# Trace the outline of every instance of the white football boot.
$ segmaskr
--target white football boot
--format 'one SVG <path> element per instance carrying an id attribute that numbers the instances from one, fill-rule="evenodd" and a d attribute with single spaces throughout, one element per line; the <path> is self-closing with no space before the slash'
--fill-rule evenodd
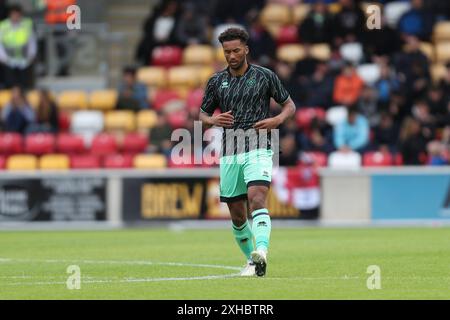
<path id="1" fill-rule="evenodd" d="M 252 261 L 248 261 L 246 265 L 244 267 L 240 273 L 240 276 L 247 277 L 255 276 L 256 275 L 255 270 L 255 265 Z"/>

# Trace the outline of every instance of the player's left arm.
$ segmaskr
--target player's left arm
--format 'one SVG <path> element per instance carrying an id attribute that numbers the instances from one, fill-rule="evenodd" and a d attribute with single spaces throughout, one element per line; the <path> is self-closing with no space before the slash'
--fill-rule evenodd
<path id="1" fill-rule="evenodd" d="M 254 126 L 255 129 L 265 129 L 270 130 L 276 128 L 289 118 L 295 114 L 296 109 L 295 105 L 286 89 L 285 89 L 277 75 L 276 75 L 272 70 L 269 74 L 269 84 L 270 96 L 273 97 L 276 102 L 282 106 L 282 112 L 278 115 L 274 117 L 265 119 L 256 123 Z"/>
<path id="2" fill-rule="evenodd" d="M 289 97 L 287 101 L 286 102 L 282 104 L 282 109 L 281 113 L 274 117 L 268 118 L 258 122 L 254 125 L 255 130 L 256 129 L 266 129 L 268 130 L 275 129 L 295 114 L 296 108 L 294 103 L 290 97 Z"/>

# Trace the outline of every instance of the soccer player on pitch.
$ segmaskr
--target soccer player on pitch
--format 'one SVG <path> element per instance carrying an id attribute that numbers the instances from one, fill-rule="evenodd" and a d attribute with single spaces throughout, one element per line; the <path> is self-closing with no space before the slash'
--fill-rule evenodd
<path id="1" fill-rule="evenodd" d="M 295 106 L 289 94 L 283 86 L 275 73 L 266 68 L 248 63 L 247 58 L 249 51 L 247 44 L 249 37 L 247 31 L 237 28 L 229 28 L 219 36 L 219 40 L 222 45 L 228 68 L 215 74 L 209 79 L 201 107 L 199 119 L 207 126 L 216 126 L 224 128 L 224 132 L 222 140 L 222 153 L 220 159 L 220 196 L 221 202 L 226 202 L 230 211 L 233 233 L 238 244 L 247 259 L 247 263 L 241 273 L 242 276 L 264 276 L 266 272 L 267 258 L 271 228 L 271 221 L 267 207 L 266 202 L 272 175 L 272 159 L 273 153 L 270 142 L 270 130 L 275 129 L 295 113 Z M 244 141 L 244 146 L 236 145 L 234 132 L 252 132 L 256 133 L 256 147 L 252 148 L 255 144 L 250 143 L 251 137 Z M 282 112 L 275 117 L 270 117 L 269 112 L 270 97 L 283 107 Z M 265 146 L 260 148 L 260 142 L 259 137 L 262 129 L 266 129 L 267 137 Z M 247 219 L 247 209 L 251 213 L 253 221 L 252 227 Z M 214 117 L 213 113 L 218 106 L 222 112 Z"/>

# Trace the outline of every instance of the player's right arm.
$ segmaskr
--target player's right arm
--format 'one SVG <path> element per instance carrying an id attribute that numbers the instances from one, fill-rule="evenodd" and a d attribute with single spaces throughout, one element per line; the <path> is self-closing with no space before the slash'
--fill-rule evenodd
<path id="1" fill-rule="evenodd" d="M 217 126 L 226 128 L 230 128 L 233 126 L 234 122 L 234 118 L 230 111 L 213 116 L 209 116 L 209 115 L 203 112 L 200 113 L 199 118 L 202 122 L 205 125 L 209 127 L 210 126 Z"/>
<path id="2" fill-rule="evenodd" d="M 216 93 L 216 89 L 217 77 L 213 75 L 208 82 L 205 92 L 200 110 L 199 119 L 205 125 L 209 127 L 212 126 L 216 126 L 228 128 L 232 127 L 234 122 L 234 117 L 230 111 L 216 115 L 212 115 L 219 104 Z"/>

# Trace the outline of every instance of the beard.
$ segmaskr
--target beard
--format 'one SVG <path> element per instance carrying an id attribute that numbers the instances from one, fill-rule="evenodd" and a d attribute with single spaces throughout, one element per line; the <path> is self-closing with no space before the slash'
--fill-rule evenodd
<path id="1" fill-rule="evenodd" d="M 244 64 L 245 63 L 245 59 L 244 59 L 240 62 L 239 62 L 234 66 L 233 67 L 230 63 L 228 64 L 231 69 L 235 70 L 239 70 Z"/>

